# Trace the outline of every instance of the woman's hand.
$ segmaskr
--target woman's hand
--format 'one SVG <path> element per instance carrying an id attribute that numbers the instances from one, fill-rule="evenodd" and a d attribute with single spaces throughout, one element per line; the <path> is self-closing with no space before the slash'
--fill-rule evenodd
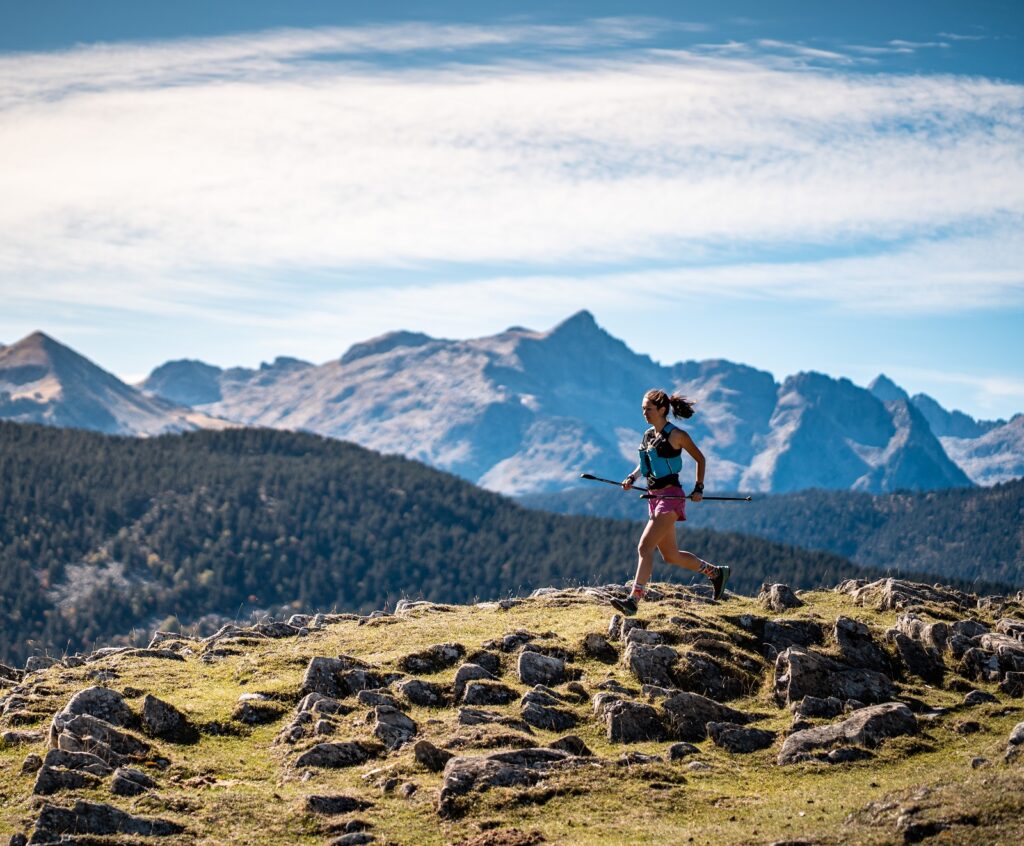
<path id="1" fill-rule="evenodd" d="M 695 490 L 690 496 L 690 500 L 693 502 L 700 502 L 702 499 L 702 493 Z"/>
<path id="2" fill-rule="evenodd" d="M 627 476 L 621 483 L 622 488 L 627 491 L 633 487 L 634 481 L 633 477 Z"/>

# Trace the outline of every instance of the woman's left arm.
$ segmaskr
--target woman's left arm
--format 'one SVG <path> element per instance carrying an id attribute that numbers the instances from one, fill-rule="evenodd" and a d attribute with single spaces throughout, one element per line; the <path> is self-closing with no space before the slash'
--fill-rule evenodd
<path id="1" fill-rule="evenodd" d="M 697 502 L 701 501 L 705 469 L 705 458 L 688 433 L 680 429 L 677 429 L 670 434 L 669 442 L 674 448 L 686 451 L 696 462 L 696 487 L 691 496 L 692 501 Z"/>

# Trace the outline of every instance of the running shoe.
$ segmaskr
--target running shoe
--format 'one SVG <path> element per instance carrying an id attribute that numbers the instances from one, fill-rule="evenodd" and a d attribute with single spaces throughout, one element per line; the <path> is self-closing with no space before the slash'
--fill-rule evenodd
<path id="1" fill-rule="evenodd" d="M 725 586 L 729 579 L 730 575 L 730 566 L 718 566 L 716 575 L 710 579 L 714 590 L 714 600 L 720 600 L 724 592 Z"/>
<path id="2" fill-rule="evenodd" d="M 638 604 L 635 598 L 631 596 L 625 599 L 615 598 L 610 599 L 610 604 L 626 616 L 632 616 L 636 614 L 638 610 Z"/>

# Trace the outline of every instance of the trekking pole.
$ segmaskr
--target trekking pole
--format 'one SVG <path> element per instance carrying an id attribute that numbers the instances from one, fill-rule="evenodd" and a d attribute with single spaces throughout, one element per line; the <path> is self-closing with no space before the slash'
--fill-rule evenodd
<path id="1" fill-rule="evenodd" d="M 660 498 L 667 499 L 691 499 L 691 495 L 677 496 L 679 495 L 661 495 L 651 492 L 646 488 L 634 486 L 632 490 L 640 491 L 642 499 Z M 752 502 L 752 496 L 740 497 L 706 496 L 702 496 L 702 501 L 725 501 Z M 621 488 L 621 482 L 617 482 L 587 473 L 581 473 L 579 478 L 610 484 L 615 486 Z"/>

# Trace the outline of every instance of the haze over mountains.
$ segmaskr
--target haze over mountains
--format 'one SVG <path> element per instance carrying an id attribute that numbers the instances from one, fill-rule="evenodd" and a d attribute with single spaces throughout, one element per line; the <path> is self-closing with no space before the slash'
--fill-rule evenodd
<path id="1" fill-rule="evenodd" d="M 50 378 L 63 386 L 60 399 L 23 406 L 26 388 L 3 365 L 37 334 L 0 352 L 0 392 L 15 384 L 21 393 L 0 399 L 0 416 L 139 435 L 194 426 L 237 424 L 306 430 L 417 459 L 497 491 L 515 495 L 563 489 L 576 483 L 582 470 L 618 479 L 636 463 L 635 449 L 644 425 L 639 409 L 643 392 L 656 385 L 696 398 L 698 414 L 685 424 L 708 457 L 708 488 L 780 493 L 813 487 L 880 492 L 990 484 L 1024 474 L 1024 415 L 1006 421 L 978 421 L 958 411 L 949 412 L 925 394 L 912 397 L 882 375 L 867 388 L 814 372 L 799 373 L 778 383 L 770 373 L 724 360 L 688 361 L 665 366 L 635 352 L 600 328 L 585 310 L 543 333 L 515 326 L 495 336 L 465 340 L 436 339 L 419 333 L 395 332 L 354 345 L 341 358 L 317 365 L 284 356 L 257 369 L 223 369 L 197 361 L 173 361 L 158 367 L 135 391 L 92 365 L 92 371 L 61 369 L 58 362 L 76 354 L 46 338 L 66 353 L 51 352 Z M 99 383 L 113 379 L 123 390 L 118 401 L 163 402 L 164 429 L 151 419 L 146 428 L 112 412 L 117 429 L 94 408 L 90 416 L 80 411 L 74 382 Z M 186 406 L 199 413 L 190 419 Z"/>

